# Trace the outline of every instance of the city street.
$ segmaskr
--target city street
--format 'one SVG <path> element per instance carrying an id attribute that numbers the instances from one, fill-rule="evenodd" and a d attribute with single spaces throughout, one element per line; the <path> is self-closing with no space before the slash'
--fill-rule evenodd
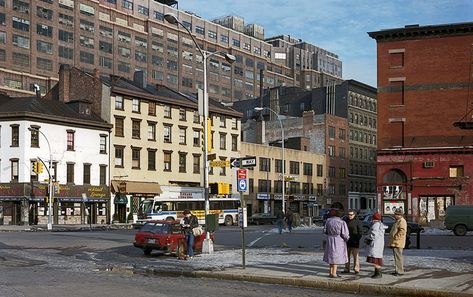
<path id="1" fill-rule="evenodd" d="M 265 296 L 314 296 L 352 296 L 349 294 L 335 293 L 316 290 L 242 282 L 176 277 L 171 283 L 168 277 L 157 274 L 150 278 L 139 274 L 134 274 L 132 270 L 118 270 L 110 268 L 119 265 L 123 267 L 148 267 L 152 265 L 161 269 L 193 269 L 192 262 L 180 261 L 173 257 L 154 254 L 148 257 L 144 256 L 142 251 L 132 246 L 133 237 L 135 230 L 115 230 L 109 231 L 50 232 L 4 232 L 0 234 L 0 272 L 3 276 L 0 285 L 0 296 L 64 296 L 66 289 L 68 296 L 86 296 L 99 292 L 104 296 L 183 296 L 199 285 L 199 292 L 208 296 L 260 296 L 264 292 Z M 286 247 L 290 254 L 281 257 L 293 255 L 292 260 L 297 261 L 298 254 L 302 251 L 320 251 L 320 241 L 323 237 L 320 227 L 311 229 L 302 228 L 279 235 L 272 226 L 251 226 L 245 230 L 249 254 L 256 249 Z M 473 236 L 469 235 L 459 238 L 452 235 L 430 235 L 422 237 L 421 241 L 426 247 L 426 251 L 432 249 L 473 250 Z M 241 246 L 240 229 L 236 227 L 221 227 L 216 236 L 215 251 L 238 250 Z M 233 267 L 238 267 L 240 262 L 238 254 L 234 254 L 234 262 Z"/>

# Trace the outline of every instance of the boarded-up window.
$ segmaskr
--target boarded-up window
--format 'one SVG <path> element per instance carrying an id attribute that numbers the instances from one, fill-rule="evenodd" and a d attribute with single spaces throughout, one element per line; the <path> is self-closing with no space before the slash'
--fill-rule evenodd
<path id="1" fill-rule="evenodd" d="M 389 56 L 390 68 L 404 67 L 404 53 L 402 52 L 398 52 L 400 53 L 390 53 Z"/>
<path id="2" fill-rule="evenodd" d="M 404 105 L 404 81 L 391 81 L 390 84 L 390 92 L 391 90 L 390 98 L 390 102 L 389 100 L 390 105 Z"/>
<path id="3" fill-rule="evenodd" d="M 400 122 L 391 122 L 390 124 L 391 138 L 391 146 L 403 147 L 404 145 L 404 122 L 398 121 Z"/>

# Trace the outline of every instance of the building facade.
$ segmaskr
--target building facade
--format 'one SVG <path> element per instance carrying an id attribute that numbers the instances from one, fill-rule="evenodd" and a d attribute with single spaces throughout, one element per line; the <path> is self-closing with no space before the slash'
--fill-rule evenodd
<path id="1" fill-rule="evenodd" d="M 300 62 L 302 55 L 294 54 L 286 57 L 276 56 L 277 48 L 263 39 L 262 28 L 256 25 L 245 28 L 241 19 L 242 26 L 234 26 L 230 23 L 217 24 L 190 13 L 182 11 L 155 1 L 127 1 L 87 0 L 33 1 L 10 0 L 0 2 L 0 90 L 14 96 L 34 95 L 34 84 L 39 85 L 43 96 L 57 83 L 60 64 L 66 64 L 90 72 L 94 69 L 99 69 L 101 73 L 121 76 L 132 80 L 135 70 L 145 71 L 150 84 L 161 84 L 184 93 L 192 94 L 203 85 L 203 61 L 191 38 L 183 28 L 165 22 L 164 15 L 169 12 L 174 13 L 193 34 L 202 49 L 211 52 L 230 52 L 237 58 L 233 66 L 214 55 L 208 62 L 208 80 L 210 97 L 227 102 L 259 97 L 261 84 L 264 88 L 282 85 L 306 85 L 307 80 Z M 313 84 L 322 85 L 328 80 L 321 77 L 326 74 L 334 78 L 341 78 L 341 62 L 335 54 L 320 49 L 317 54 L 305 49 L 308 61 L 303 63 L 311 66 Z M 333 60 L 326 68 L 326 60 Z"/>
<path id="2" fill-rule="evenodd" d="M 323 196 L 322 188 L 324 180 L 325 155 L 306 151 L 290 149 L 285 149 L 285 178 L 286 182 L 285 197 L 285 205 L 286 209 L 291 209 L 294 213 L 298 213 L 302 217 L 312 217 L 318 215 L 319 205 Z M 257 159 L 257 166 L 248 171 L 248 180 L 249 184 L 248 191 L 244 196 L 247 206 L 249 216 L 254 213 L 270 213 L 275 214 L 276 210 L 282 208 L 282 162 L 281 147 L 277 147 L 266 144 L 259 144 L 242 142 L 241 156 L 255 156 Z"/>
<path id="3" fill-rule="evenodd" d="M 445 209 L 451 204 L 473 204 L 472 195 L 473 188 L 471 163 L 473 131 L 456 128 L 454 123 L 468 122 L 471 117 L 471 98 L 473 23 L 452 24 L 425 26 L 413 25 L 368 33 L 377 43 L 378 77 L 378 103 L 377 182 L 378 201 L 384 213 L 391 214 L 393 210 L 401 208 L 407 216 L 425 224 L 442 224 L 445 214 Z"/>
<path id="4" fill-rule="evenodd" d="M 75 68 L 63 66 L 60 71 L 60 81 L 50 92 L 51 99 L 66 102 L 73 101 L 74 94 L 81 94 L 92 102 L 93 110 L 107 122 L 114 125 L 110 135 L 111 157 L 112 212 L 118 221 L 131 221 L 137 212 L 139 204 L 145 198 L 163 194 L 161 186 L 192 187 L 202 187 L 202 117 L 198 114 L 197 99 L 182 94 L 164 86 L 148 85 L 142 71 L 138 72 L 134 80 L 113 76 L 87 73 Z M 212 153 L 217 160 L 229 160 L 233 157 L 238 157 L 241 149 L 240 128 L 240 113 L 211 100 L 209 112 L 211 119 Z M 210 168 L 209 183 L 220 182 L 231 184 L 236 180 L 235 173 L 225 167 Z M 237 193 L 234 187 L 233 193 Z"/>
<path id="5" fill-rule="evenodd" d="M 51 216 L 54 224 L 108 223 L 110 219 L 110 193 L 109 184 L 110 166 L 109 162 L 110 152 L 110 132 L 111 126 L 92 113 L 90 103 L 84 101 L 69 104 L 36 98 L 10 98 L 2 95 L 0 105 L 0 224 L 47 224 L 49 215 L 46 199 L 48 195 L 48 183 L 50 176 L 55 186 L 53 196 Z M 43 162 L 43 171 L 38 173 L 33 171 L 34 162 Z"/>

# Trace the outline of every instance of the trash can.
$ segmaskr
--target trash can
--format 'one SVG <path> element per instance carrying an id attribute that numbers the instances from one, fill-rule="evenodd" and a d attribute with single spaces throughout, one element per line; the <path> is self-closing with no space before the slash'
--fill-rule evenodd
<path id="1" fill-rule="evenodd" d="M 205 223 L 205 227 L 206 231 L 210 232 L 214 232 L 217 230 L 218 230 L 219 225 L 218 222 L 218 214 L 208 214 L 206 217 Z"/>

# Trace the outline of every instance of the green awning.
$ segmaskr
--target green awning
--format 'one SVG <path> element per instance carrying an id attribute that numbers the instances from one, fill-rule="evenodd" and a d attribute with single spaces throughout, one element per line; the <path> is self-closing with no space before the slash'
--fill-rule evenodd
<path id="1" fill-rule="evenodd" d="M 128 199 L 126 195 L 122 194 L 116 194 L 114 199 L 114 203 L 117 204 L 125 204 L 125 206 L 128 202 Z"/>

